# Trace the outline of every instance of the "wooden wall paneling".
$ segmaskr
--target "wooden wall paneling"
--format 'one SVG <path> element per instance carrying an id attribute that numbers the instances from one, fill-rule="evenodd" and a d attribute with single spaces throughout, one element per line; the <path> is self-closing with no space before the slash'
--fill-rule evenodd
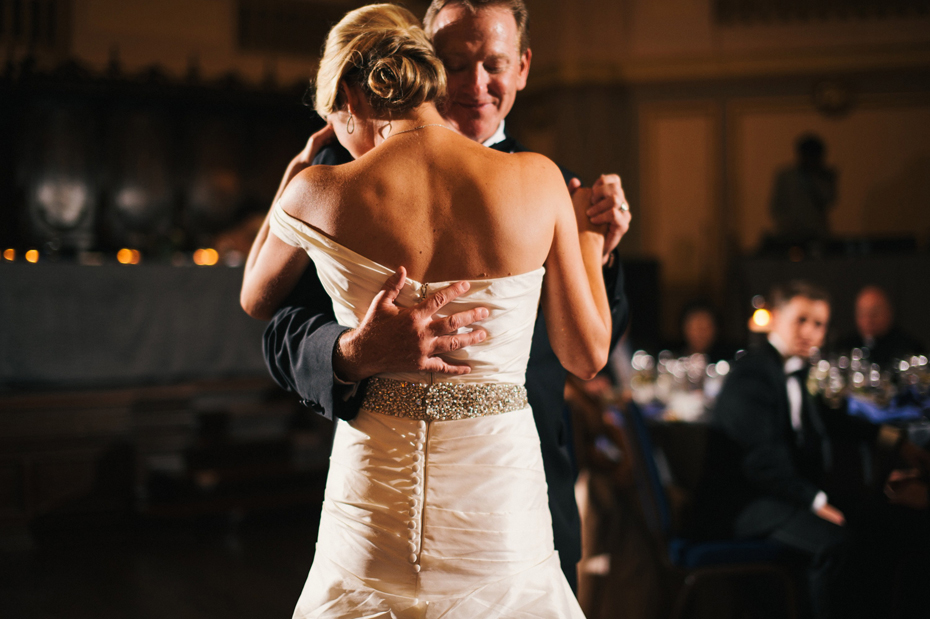
<path id="1" fill-rule="evenodd" d="M 726 269 L 725 235 L 721 225 L 724 218 L 720 193 L 721 120 L 720 107 L 715 101 L 645 102 L 640 109 L 640 176 L 641 216 L 637 223 L 642 229 L 644 251 L 659 258 L 662 266 L 662 315 L 663 335 L 669 339 L 677 336 L 677 314 L 684 303 L 697 296 L 715 299 L 723 288 Z"/>
<path id="2" fill-rule="evenodd" d="M 638 219 L 639 205 L 636 174 L 638 150 L 635 141 L 635 118 L 628 88 L 617 84 L 585 84 L 573 87 L 567 86 L 548 89 L 541 88 L 520 94 L 507 121 L 508 130 L 531 150 L 546 155 L 579 176 L 586 185 L 590 185 L 602 174 L 615 173 L 620 175 L 633 215 L 634 223 L 620 245 L 620 253 L 627 256 L 640 254 Z"/>
<path id="3" fill-rule="evenodd" d="M 827 147 L 827 162 L 839 171 L 837 201 L 831 213 L 831 229 L 839 236 L 864 237 L 914 235 L 924 243 L 930 234 L 930 155 L 930 96 L 914 92 L 906 95 L 878 94 L 860 96 L 846 115 L 826 116 L 816 110 L 810 97 L 795 96 L 735 99 L 727 104 L 727 193 L 730 198 L 730 225 L 744 253 L 755 250 L 762 236 L 772 225 L 768 210 L 774 174 L 794 161 L 794 142 L 801 133 L 812 131 L 822 136 Z"/>

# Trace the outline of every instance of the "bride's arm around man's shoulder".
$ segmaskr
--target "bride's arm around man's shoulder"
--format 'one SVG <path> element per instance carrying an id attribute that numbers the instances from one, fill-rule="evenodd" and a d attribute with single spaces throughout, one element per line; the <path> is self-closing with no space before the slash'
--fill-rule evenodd
<path id="1" fill-rule="evenodd" d="M 309 258 L 303 249 L 284 242 L 271 232 L 271 221 L 275 208 L 283 208 L 286 212 L 299 218 L 305 214 L 300 210 L 304 204 L 317 204 L 321 196 L 318 188 L 326 183 L 333 166 L 313 166 L 312 162 L 322 147 L 333 140 L 335 135 L 332 126 L 328 124 L 309 138 L 305 147 L 290 162 L 262 225 L 254 241 L 245 264 L 240 300 L 241 307 L 252 317 L 262 320 L 270 320 L 283 301 L 292 290 L 309 264 Z M 318 200 L 306 200 L 310 193 L 316 191 Z"/>
<path id="2" fill-rule="evenodd" d="M 291 216 L 301 220 L 307 215 L 302 210 L 305 204 L 316 204 L 316 200 L 308 200 L 308 196 L 321 193 L 313 189 L 326 174 L 325 166 L 313 166 L 298 172 L 281 192 L 275 203 L 269 211 L 253 244 L 245 265 L 240 300 L 241 306 L 251 317 L 268 321 L 297 283 L 310 261 L 306 252 L 298 246 L 284 241 L 273 232 L 271 223 L 273 218 L 283 216 L 275 212 L 278 208 Z"/>

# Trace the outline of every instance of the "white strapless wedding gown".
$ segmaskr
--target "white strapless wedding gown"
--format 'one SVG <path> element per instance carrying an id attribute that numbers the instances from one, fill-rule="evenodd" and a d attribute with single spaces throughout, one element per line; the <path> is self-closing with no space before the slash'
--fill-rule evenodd
<path id="1" fill-rule="evenodd" d="M 529 405 L 500 414 L 439 421 L 384 414 L 384 398 L 379 413 L 364 407 L 352 422 L 339 421 L 336 430 L 315 557 L 294 618 L 387 618 L 408 619 L 583 618 L 554 551 L 546 484 L 537 432 Z M 480 385 L 523 384 L 544 269 L 508 277 L 473 281 L 468 293 L 444 307 L 442 316 L 480 306 L 490 309 L 490 317 L 479 324 L 489 335 L 482 343 L 448 354 L 446 359 L 469 363 L 472 372 L 460 377 L 423 373 L 384 374 L 380 378 L 432 385 L 424 388 L 432 406 L 443 408 L 447 383 Z M 332 240 L 274 206 L 270 223 L 272 232 L 287 243 L 307 250 L 332 301 L 339 324 L 356 327 L 391 271 Z M 407 307 L 450 282 L 423 284 L 409 279 L 396 302 Z"/>

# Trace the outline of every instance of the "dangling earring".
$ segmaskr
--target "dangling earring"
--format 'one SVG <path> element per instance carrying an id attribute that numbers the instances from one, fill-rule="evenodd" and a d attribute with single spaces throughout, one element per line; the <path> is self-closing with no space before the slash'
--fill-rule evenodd
<path id="1" fill-rule="evenodd" d="M 349 117 L 346 124 L 346 132 L 349 134 L 353 134 L 355 130 L 355 124 L 353 114 L 352 116 L 351 111 Z"/>

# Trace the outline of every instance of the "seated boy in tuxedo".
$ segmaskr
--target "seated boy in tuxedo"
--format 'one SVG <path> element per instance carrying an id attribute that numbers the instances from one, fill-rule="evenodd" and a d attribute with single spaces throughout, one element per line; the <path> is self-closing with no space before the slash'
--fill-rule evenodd
<path id="1" fill-rule="evenodd" d="M 703 513 L 724 525 L 715 534 L 740 538 L 769 538 L 789 548 L 806 559 L 812 609 L 817 617 L 862 616 L 873 602 L 882 607 L 888 599 L 877 601 L 858 594 L 878 589 L 856 579 L 863 577 L 862 561 L 874 562 L 877 550 L 858 529 L 858 521 L 870 528 L 886 519 L 872 510 L 860 519 L 857 508 L 854 526 L 847 525 L 847 516 L 833 504 L 824 489 L 825 475 L 832 466 L 832 440 L 843 437 L 876 442 L 881 446 L 894 449 L 911 464 L 930 471 L 930 455 L 905 440 L 902 430 L 888 426 L 876 426 L 836 411 L 822 410 L 807 391 L 807 376 L 810 354 L 823 344 L 830 317 L 830 300 L 824 291 L 806 282 L 793 282 L 773 290 L 772 327 L 766 342 L 736 361 L 716 401 L 711 422 L 722 444 L 712 456 L 717 461 L 705 493 Z M 877 510 L 883 515 L 886 505 Z"/>

